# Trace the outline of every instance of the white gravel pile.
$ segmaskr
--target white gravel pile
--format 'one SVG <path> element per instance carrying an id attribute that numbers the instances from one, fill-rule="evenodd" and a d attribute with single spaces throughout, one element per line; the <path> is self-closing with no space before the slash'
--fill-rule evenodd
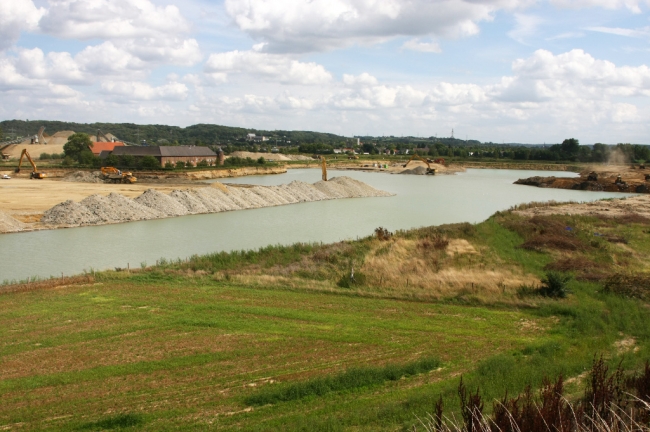
<path id="1" fill-rule="evenodd" d="M 314 184 L 313 187 L 317 189 L 329 197 L 329 199 L 342 198 L 376 197 L 383 197 L 392 196 L 392 194 L 388 192 L 376 189 L 360 181 L 345 176 L 343 177 L 334 177 L 326 182 L 320 181 Z"/>
<path id="2" fill-rule="evenodd" d="M 144 206 L 156 211 L 165 216 L 170 217 L 187 215 L 187 208 L 176 200 L 168 195 L 153 189 L 148 189 L 141 195 L 135 198 L 134 201 Z"/>
<path id="3" fill-rule="evenodd" d="M 17 232 L 21 231 L 25 229 L 25 224 L 2 212 L 0 212 L 0 233 L 4 233 Z"/>
<path id="4" fill-rule="evenodd" d="M 103 179 L 100 171 L 89 172 L 83 171 L 77 171 L 69 174 L 62 178 L 63 181 L 73 182 L 94 183 L 104 183 L 104 179 Z"/>
<path id="5" fill-rule="evenodd" d="M 319 182 L 313 185 L 298 181 L 294 181 L 287 185 L 242 187 L 221 185 L 213 187 L 173 191 L 168 195 L 150 188 L 134 200 L 112 192 L 108 197 L 96 194 L 89 196 L 80 202 L 66 201 L 55 206 L 45 212 L 41 222 L 53 225 L 88 225 L 124 222 L 194 214 L 209 213 L 283 205 L 301 202 L 307 202 L 341 198 L 390 196 L 390 193 L 378 190 L 362 182 L 346 177 L 336 177 L 327 182 Z"/>

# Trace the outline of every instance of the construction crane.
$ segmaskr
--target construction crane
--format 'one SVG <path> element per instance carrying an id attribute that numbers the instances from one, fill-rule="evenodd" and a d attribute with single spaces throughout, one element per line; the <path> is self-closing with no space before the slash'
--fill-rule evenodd
<path id="1" fill-rule="evenodd" d="M 30 156 L 26 149 L 23 149 L 20 158 L 18 168 L 16 168 L 15 173 L 19 173 L 22 165 L 23 157 L 26 157 L 30 163 L 32 167 L 32 171 L 30 175 L 30 179 L 41 179 L 46 178 L 46 174 L 42 172 L 38 172 L 37 168 L 33 160 Z"/>
<path id="2" fill-rule="evenodd" d="M 320 160 L 321 160 L 322 178 L 323 181 L 327 181 L 327 168 L 326 161 L 325 157 L 321 156 L 319 156 Z"/>
<path id="3" fill-rule="evenodd" d="M 425 163 L 427 166 L 426 174 L 433 175 L 435 175 L 436 170 L 432 168 L 431 169 L 430 162 L 426 160 L 418 155 L 417 154 L 413 154 L 406 164 L 402 165 L 405 169 L 409 163 L 415 159 L 417 159 Z"/>
<path id="4" fill-rule="evenodd" d="M 132 184 L 136 182 L 137 178 L 133 176 L 131 172 L 123 172 L 114 167 L 102 167 L 101 170 L 104 179 L 108 180 L 114 183 L 125 183 Z"/>

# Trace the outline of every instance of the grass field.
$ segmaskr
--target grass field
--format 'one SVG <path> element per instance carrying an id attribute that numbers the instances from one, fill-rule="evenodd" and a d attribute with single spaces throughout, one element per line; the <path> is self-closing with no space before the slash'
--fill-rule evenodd
<path id="1" fill-rule="evenodd" d="M 631 271 L 642 279 L 648 267 L 648 220 L 617 222 L 592 218 L 560 216 L 528 220 L 506 211 L 479 225 L 456 225 L 396 233 L 387 240 L 371 238 L 331 245 L 300 245 L 229 254 L 216 254 L 134 271 L 110 271 L 89 278 L 87 282 L 0 295 L 0 428 L 8 430 L 99 430 L 118 429 L 171 430 L 407 430 L 432 411 L 440 394 L 451 412 L 458 406 L 456 390 L 461 374 L 471 390 L 479 385 L 486 401 L 501 397 L 505 390 L 517 395 L 529 383 L 537 387 L 544 377 L 566 376 L 570 394 L 581 395 L 584 375 L 595 354 L 603 353 L 609 361 L 634 369 L 650 356 L 650 312 L 645 302 L 602 290 L 609 275 Z M 574 276 L 567 299 L 548 299 L 535 294 L 535 288 L 546 271 L 559 268 Z M 344 283 L 352 266 L 356 269 L 355 281 Z"/>

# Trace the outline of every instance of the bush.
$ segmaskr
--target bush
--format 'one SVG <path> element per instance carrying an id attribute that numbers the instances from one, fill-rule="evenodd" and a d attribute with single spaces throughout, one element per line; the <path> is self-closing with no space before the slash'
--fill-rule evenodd
<path id="1" fill-rule="evenodd" d="M 155 157 L 151 156 L 144 156 L 139 162 L 140 167 L 144 169 L 155 169 L 160 168 L 160 164 L 159 162 Z"/>
<path id="2" fill-rule="evenodd" d="M 168 161 L 165 164 L 164 168 L 167 169 L 172 169 L 174 168 L 174 164 L 172 162 Z"/>
<path id="3" fill-rule="evenodd" d="M 568 293 L 566 286 L 571 279 L 571 275 L 566 275 L 556 272 L 551 271 L 546 273 L 545 277 L 542 281 L 542 286 L 539 290 L 540 295 L 553 298 L 565 298 Z"/>
<path id="4" fill-rule="evenodd" d="M 185 162 L 183 161 L 177 161 L 175 165 L 176 169 L 184 169 L 185 167 Z"/>
<path id="5" fill-rule="evenodd" d="M 261 165 L 264 165 L 265 163 L 265 158 L 263 157 L 261 157 L 257 159 L 257 163 Z"/>
<path id="6" fill-rule="evenodd" d="M 198 167 L 207 167 L 209 166 L 208 162 L 204 159 L 200 161 L 195 165 Z"/>
<path id="7" fill-rule="evenodd" d="M 39 156 L 39 160 L 48 160 L 52 158 L 53 157 L 49 154 L 47 153 L 43 153 Z"/>
<path id="8" fill-rule="evenodd" d="M 72 157 L 68 156 L 67 156 L 63 159 L 62 164 L 63 166 L 68 167 L 73 165 L 74 164 L 74 160 Z"/>

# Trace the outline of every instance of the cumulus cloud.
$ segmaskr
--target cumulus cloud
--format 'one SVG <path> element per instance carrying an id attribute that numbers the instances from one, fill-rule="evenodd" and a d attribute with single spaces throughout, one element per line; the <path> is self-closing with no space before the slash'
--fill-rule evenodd
<path id="1" fill-rule="evenodd" d="M 452 0 L 414 0 L 407 2 L 395 0 L 380 1 L 376 0 L 289 0 L 281 2 L 269 2 L 265 0 L 225 0 L 226 9 L 238 27 L 256 39 L 266 42 L 264 49 L 271 52 L 298 52 L 321 51 L 344 47 L 357 43 L 363 44 L 380 42 L 399 36 L 414 36 L 463 37 L 479 33 L 478 23 L 492 20 L 495 12 L 505 9 L 512 10 L 532 4 L 535 0 L 482 0 L 478 1 Z"/>
<path id="2" fill-rule="evenodd" d="M 149 65 L 172 64 L 190 66 L 201 60 L 202 56 L 196 39 L 184 37 L 191 29 L 189 22 L 183 17 L 176 6 L 157 6 L 149 0 L 50 0 L 50 6 L 43 15 L 39 24 L 40 31 L 50 35 L 65 39 L 88 40 L 98 39 L 106 41 L 95 50 L 119 51 L 126 57 L 134 57 Z"/>
<path id="3" fill-rule="evenodd" d="M 45 13 L 44 8 L 37 8 L 31 0 L 12 0 L 10 1 L 4 1 L 0 2 L 0 50 L 4 50 L 12 46 L 19 37 L 22 31 L 33 31 L 37 29 L 39 21 Z"/>
<path id="4" fill-rule="evenodd" d="M 601 99 L 612 97 L 650 96 L 650 68 L 644 65 L 636 67 L 618 67 L 612 62 L 596 59 L 582 50 L 577 49 L 557 56 L 546 50 L 538 50 L 530 58 L 517 60 L 513 64 L 514 76 L 504 79 L 501 84 L 493 89 L 496 97 L 503 100 L 519 101 L 524 100 L 535 102 L 559 99 Z"/>
<path id="5" fill-rule="evenodd" d="M 40 26 L 43 32 L 62 38 L 75 39 L 126 39 L 155 37 L 171 33 L 175 34 L 189 32 L 190 26 L 176 6 L 157 6 L 148 0 L 50 0 L 48 10 L 41 19 Z"/>
<path id="6" fill-rule="evenodd" d="M 263 53 L 256 51 L 234 51 L 210 55 L 203 70 L 217 81 L 224 81 L 229 74 L 245 74 L 285 84 L 293 84 L 312 85 L 328 83 L 333 77 L 323 66 L 313 62 L 302 62 L 283 55 Z"/>
<path id="7" fill-rule="evenodd" d="M 101 84 L 102 93 L 112 96 L 116 96 L 116 100 L 126 103 L 128 101 L 137 101 L 162 100 L 173 101 L 186 100 L 188 93 L 188 88 L 184 83 L 172 82 L 156 87 L 143 82 L 106 81 Z"/>

